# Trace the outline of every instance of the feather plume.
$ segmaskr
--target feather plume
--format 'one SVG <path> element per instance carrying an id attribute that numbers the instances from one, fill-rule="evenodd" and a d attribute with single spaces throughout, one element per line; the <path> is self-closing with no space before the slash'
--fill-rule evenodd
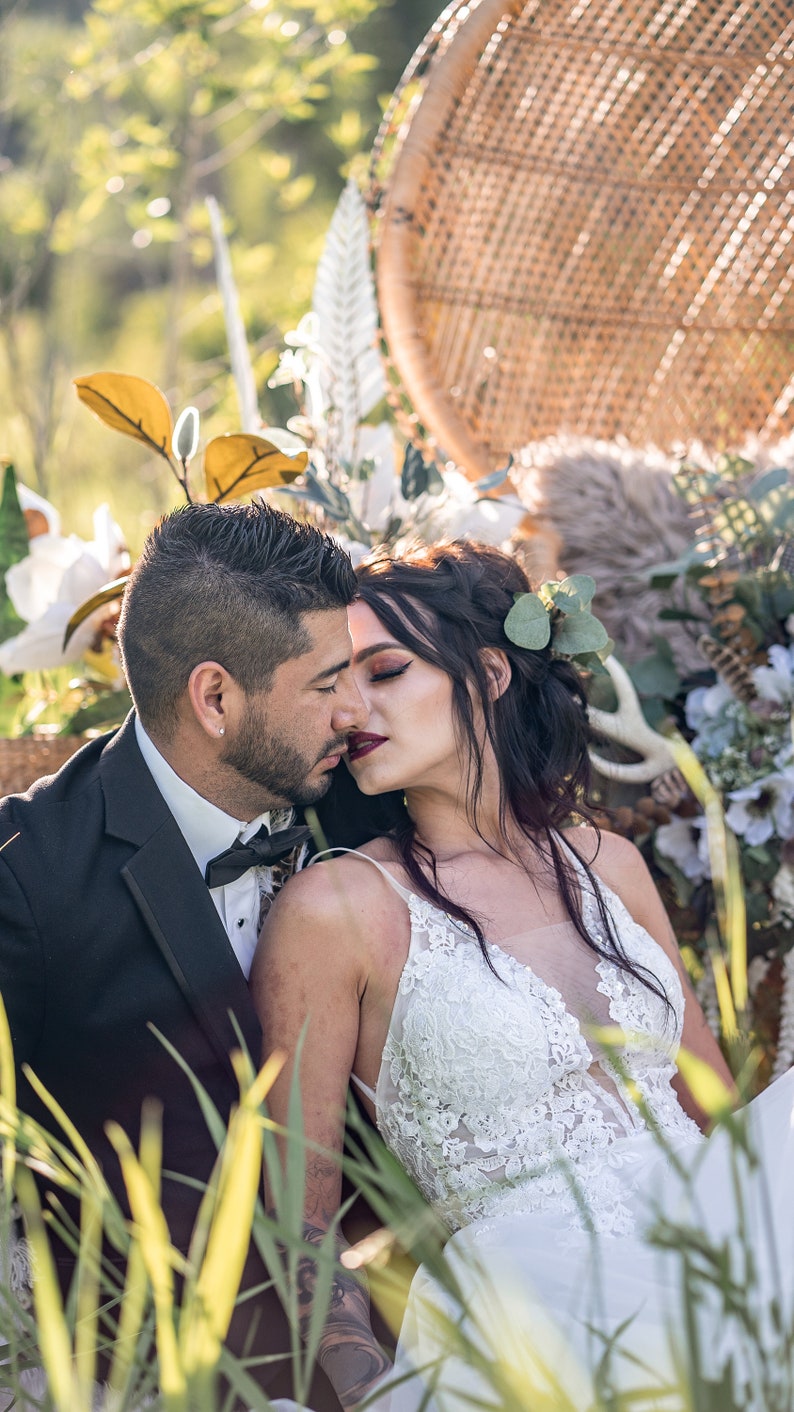
<path id="1" fill-rule="evenodd" d="M 758 693 L 751 669 L 747 662 L 737 651 L 703 634 L 698 641 L 698 646 L 710 664 L 723 679 L 737 699 L 747 704 L 755 699 Z"/>
<path id="2" fill-rule="evenodd" d="M 352 463 L 357 459 L 357 427 L 386 394 L 386 382 L 377 347 L 378 318 L 370 256 L 368 220 L 365 204 L 355 183 L 349 180 L 337 204 L 317 271 L 312 308 L 317 317 L 324 399 L 329 409 L 329 447 L 337 460 Z"/>

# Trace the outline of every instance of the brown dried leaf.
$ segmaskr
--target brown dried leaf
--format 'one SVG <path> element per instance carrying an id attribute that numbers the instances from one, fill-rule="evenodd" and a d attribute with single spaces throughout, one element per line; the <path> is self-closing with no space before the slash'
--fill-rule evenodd
<path id="1" fill-rule="evenodd" d="M 79 605 L 69 619 L 64 634 L 63 645 L 64 649 L 77 628 L 98 608 L 122 598 L 126 586 L 128 574 L 105 585 L 89 598 Z"/>

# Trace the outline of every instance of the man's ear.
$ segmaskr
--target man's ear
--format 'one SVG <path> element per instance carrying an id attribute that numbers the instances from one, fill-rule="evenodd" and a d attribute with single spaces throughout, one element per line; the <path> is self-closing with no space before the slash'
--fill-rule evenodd
<path id="1" fill-rule="evenodd" d="M 495 701 L 505 692 L 512 678 L 512 668 L 508 658 L 502 649 L 496 648 L 482 648 L 480 654 L 481 660 L 489 679 L 489 696 L 491 701 Z"/>
<path id="2" fill-rule="evenodd" d="M 217 739 L 226 735 L 230 720 L 234 719 L 235 698 L 239 693 L 240 688 L 224 667 L 217 662 L 209 661 L 198 664 L 191 673 L 187 689 L 190 708 L 198 724 L 210 738 Z"/>

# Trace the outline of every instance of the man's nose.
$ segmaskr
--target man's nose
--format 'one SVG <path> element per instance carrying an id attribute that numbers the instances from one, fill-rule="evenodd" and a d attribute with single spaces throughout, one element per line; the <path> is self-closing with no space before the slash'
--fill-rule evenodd
<path id="1" fill-rule="evenodd" d="M 351 732 L 365 727 L 369 712 L 351 672 L 344 684 L 344 692 L 338 683 L 332 718 L 332 728 L 339 733 Z"/>

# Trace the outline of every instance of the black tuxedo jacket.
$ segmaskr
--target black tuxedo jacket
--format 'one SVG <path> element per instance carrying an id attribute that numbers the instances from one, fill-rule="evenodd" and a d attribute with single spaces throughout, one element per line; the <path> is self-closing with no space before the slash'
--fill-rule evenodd
<path id="1" fill-rule="evenodd" d="M 137 1146 L 142 1101 L 152 1095 L 163 1104 L 163 1168 L 206 1182 L 217 1154 L 187 1078 L 155 1034 L 159 1030 L 179 1052 L 225 1119 L 238 1094 L 228 1052 L 239 1045 L 232 1015 L 256 1065 L 260 1059 L 261 1033 L 245 980 L 198 867 L 139 752 L 132 715 L 117 733 L 86 744 L 56 775 L 39 782 L 27 793 L 0 802 L 0 986 L 10 1021 L 17 1068 L 26 1062 L 60 1103 L 103 1166 L 108 1181 L 125 1206 L 119 1165 L 103 1131 L 107 1119 L 116 1119 Z M 163 1205 L 175 1245 L 186 1249 L 200 1197 L 189 1185 L 164 1179 Z M 290 1348 L 286 1323 L 275 1294 L 248 1302 L 259 1310 L 258 1349 L 270 1353 Z M 55 1125 L 20 1072 L 19 1106 L 53 1130 Z M 270 1385 L 272 1367 L 259 1380 Z"/>

